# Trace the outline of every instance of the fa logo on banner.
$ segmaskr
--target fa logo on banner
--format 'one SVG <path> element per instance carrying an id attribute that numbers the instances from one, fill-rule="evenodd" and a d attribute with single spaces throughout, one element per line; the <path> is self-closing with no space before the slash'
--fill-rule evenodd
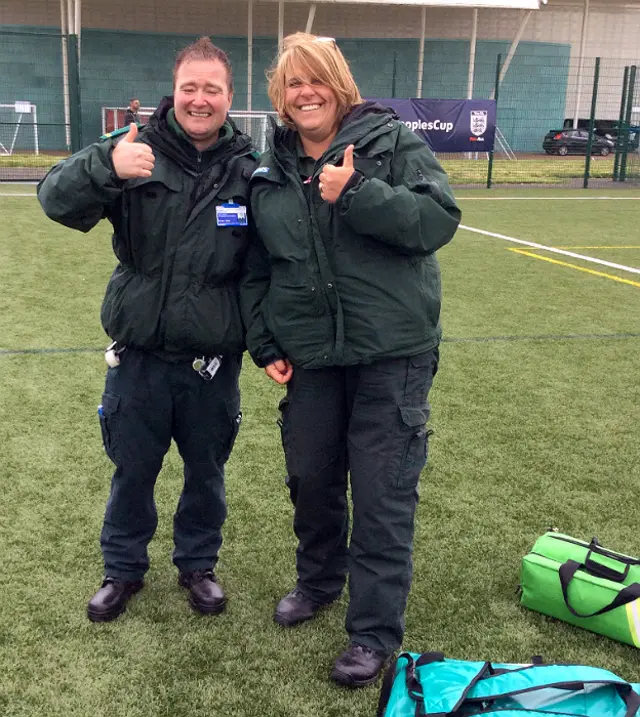
<path id="1" fill-rule="evenodd" d="M 471 110 L 470 115 L 470 128 L 473 135 L 479 137 L 485 133 L 487 129 L 488 119 L 488 112 L 484 110 Z"/>

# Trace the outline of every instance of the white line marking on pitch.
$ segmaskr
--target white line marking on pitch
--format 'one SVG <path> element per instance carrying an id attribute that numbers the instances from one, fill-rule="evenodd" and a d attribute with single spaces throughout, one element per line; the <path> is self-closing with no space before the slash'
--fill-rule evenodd
<path id="1" fill-rule="evenodd" d="M 0 193 L 0 196 L 5 197 L 37 197 L 37 194 L 33 193 Z"/>
<path id="2" fill-rule="evenodd" d="M 637 274 L 640 274 L 640 269 L 606 261 L 599 259 L 547 246 L 532 242 L 526 241 L 500 234 L 474 228 L 459 224 L 459 228 L 483 235 L 501 239 L 515 243 L 570 257 L 605 266 Z"/>

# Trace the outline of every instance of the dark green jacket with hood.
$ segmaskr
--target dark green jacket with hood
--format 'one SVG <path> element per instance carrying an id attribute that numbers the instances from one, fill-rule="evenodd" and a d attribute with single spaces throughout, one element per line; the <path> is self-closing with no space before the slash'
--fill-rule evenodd
<path id="1" fill-rule="evenodd" d="M 239 311 L 238 280 L 249 242 L 248 226 L 217 226 L 215 207 L 229 201 L 247 205 L 248 181 L 258 160 L 250 139 L 228 121 L 221 130 L 217 144 L 202 154 L 191 144 L 173 117 L 171 98 L 164 98 L 149 123 L 139 130 L 138 140 L 152 147 L 156 160 L 151 177 L 121 181 L 115 174 L 110 156 L 116 142 L 112 139 L 89 146 L 52 168 L 38 187 L 38 197 L 47 215 L 64 225 L 87 233 L 104 217 L 113 225 L 113 248 L 119 262 L 109 281 L 101 312 L 102 325 L 109 336 L 120 343 L 156 353 L 169 360 L 204 354 L 209 355 L 241 352 L 244 348 L 244 329 Z"/>
<path id="2" fill-rule="evenodd" d="M 312 180 L 304 184 L 297 167 L 296 131 L 273 126 L 270 146 L 250 180 L 250 201 L 258 235 L 250 251 L 249 268 L 241 289 L 243 314 L 247 330 L 247 344 L 254 361 L 261 367 L 283 357 L 304 368 L 359 364 L 381 359 L 417 355 L 437 346 L 441 336 L 439 321 L 441 296 L 440 269 L 434 253 L 451 240 L 462 217 L 449 188 L 447 177 L 426 144 L 416 136 L 388 109 L 370 102 L 355 107 L 342 121 L 339 131 L 325 154 L 316 163 Z M 336 204 L 325 203 L 319 195 L 318 177 L 325 163 L 340 164 L 347 145 L 354 144 L 354 174 Z"/>

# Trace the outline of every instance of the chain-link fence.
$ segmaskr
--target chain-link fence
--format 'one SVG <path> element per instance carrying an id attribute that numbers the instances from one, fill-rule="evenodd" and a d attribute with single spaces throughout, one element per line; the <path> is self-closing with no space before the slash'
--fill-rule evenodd
<path id="1" fill-rule="evenodd" d="M 508 43 L 496 41 L 478 42 L 473 72 L 469 72 L 469 45 L 463 41 L 426 40 L 424 51 L 424 69 L 421 75 L 417 66 L 417 41 L 402 39 L 351 39 L 338 41 L 351 66 L 363 96 L 373 98 L 496 99 L 497 114 L 496 144 L 493 152 L 471 152 L 437 155 L 456 186 L 599 186 L 640 180 L 640 84 L 634 60 L 572 57 L 570 45 L 526 42 L 511 54 Z M 176 52 L 196 37 L 176 35 L 136 35 L 135 41 L 116 31 L 85 30 L 81 42 L 73 35 L 0 31 L 0 61 L 6 59 L 20 71 L 4 73 L 0 78 L 0 180 L 38 179 L 58 159 L 96 140 L 100 135 L 120 126 L 129 97 L 137 97 L 150 113 L 162 96 L 171 92 L 171 69 Z M 253 43 L 251 87 L 247 75 L 247 47 L 244 38 L 212 38 L 228 52 L 235 70 L 234 110 L 243 128 L 251 133 L 260 149 L 264 149 L 268 115 L 272 110 L 267 97 L 264 73 L 276 52 L 275 39 L 256 38 Z"/>
<path id="2" fill-rule="evenodd" d="M 0 74 L 0 179 L 26 180 L 39 178 L 47 168 L 67 154 L 71 147 L 70 132 L 71 128 L 68 85 L 69 78 L 75 69 L 77 78 L 77 61 L 70 74 L 68 58 L 69 39 L 54 33 L 2 32 L 0 36 L 0 58 L 5 67 L 12 68 Z"/>

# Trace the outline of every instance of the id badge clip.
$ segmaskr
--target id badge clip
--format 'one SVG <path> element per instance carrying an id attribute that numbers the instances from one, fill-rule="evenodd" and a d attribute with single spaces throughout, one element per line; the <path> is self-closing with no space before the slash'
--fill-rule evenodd
<path id="1" fill-rule="evenodd" d="M 216 206 L 216 212 L 217 226 L 247 226 L 247 207 L 231 202 Z"/>

